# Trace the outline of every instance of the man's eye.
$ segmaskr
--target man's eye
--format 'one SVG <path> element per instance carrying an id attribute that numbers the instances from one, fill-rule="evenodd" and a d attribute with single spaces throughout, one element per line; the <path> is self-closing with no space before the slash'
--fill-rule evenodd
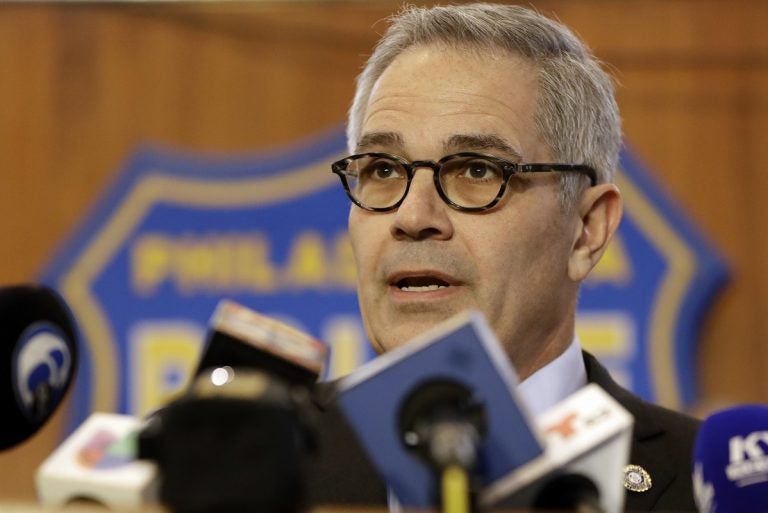
<path id="1" fill-rule="evenodd" d="M 481 181 L 490 180 L 497 180 L 502 174 L 497 166 L 489 162 L 483 161 L 472 161 L 465 164 L 464 178 L 468 179 Z"/>
<path id="2" fill-rule="evenodd" d="M 401 177 L 402 172 L 399 167 L 395 162 L 384 160 L 380 160 L 366 165 L 363 173 L 360 173 L 368 178 L 376 180 L 382 180 Z"/>

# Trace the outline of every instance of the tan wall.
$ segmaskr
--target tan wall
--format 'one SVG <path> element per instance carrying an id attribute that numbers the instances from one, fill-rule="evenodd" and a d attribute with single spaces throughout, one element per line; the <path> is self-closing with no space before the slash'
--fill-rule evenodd
<path id="1" fill-rule="evenodd" d="M 180 148 L 217 152 L 251 152 L 290 143 L 342 123 L 353 89 L 353 79 L 385 23 L 374 23 L 395 9 L 396 3 L 297 3 L 274 4 L 98 5 L 0 4 L 0 285 L 32 279 L 101 193 L 136 145 L 146 140 Z M 768 16 L 768 3 L 758 0 L 723 2 L 716 0 L 556 0 L 533 2 L 542 12 L 554 14 L 575 29 L 614 70 L 620 81 L 619 97 L 628 141 L 673 198 L 725 256 L 733 271 L 732 282 L 716 303 L 702 329 L 699 359 L 704 410 L 725 402 L 768 401 L 768 385 L 760 380 L 768 360 L 764 342 L 768 337 L 768 179 L 764 155 L 768 146 L 768 34 L 763 25 Z M 54 446 L 55 422 L 27 444 L 0 455 L 0 498 L 32 498 L 32 471 Z"/>

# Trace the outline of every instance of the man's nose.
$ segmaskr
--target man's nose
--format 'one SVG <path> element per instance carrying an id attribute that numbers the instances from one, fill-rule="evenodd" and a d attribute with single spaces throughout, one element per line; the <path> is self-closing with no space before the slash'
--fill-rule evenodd
<path id="1" fill-rule="evenodd" d="M 392 235 L 397 239 L 423 240 L 430 239 L 444 240 L 452 237 L 453 227 L 448 215 L 449 206 L 441 199 L 433 181 L 433 171 L 427 167 L 415 169 L 408 193 L 403 201 L 396 211 L 391 228 Z"/>

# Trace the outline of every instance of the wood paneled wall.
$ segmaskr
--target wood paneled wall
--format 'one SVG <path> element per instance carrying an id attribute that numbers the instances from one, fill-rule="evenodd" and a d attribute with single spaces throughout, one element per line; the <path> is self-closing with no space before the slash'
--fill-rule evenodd
<path id="1" fill-rule="evenodd" d="M 2 4 L 0 12 L 0 285 L 34 279 L 53 251 L 74 228 L 138 144 L 148 142 L 213 153 L 248 153 L 291 143 L 342 123 L 353 92 L 354 78 L 385 24 L 382 19 L 397 8 L 398 3 L 226 3 L 218 4 Z M 535 7 L 566 22 L 612 67 L 621 84 L 618 94 L 628 141 L 664 187 L 724 255 L 732 269 L 731 282 L 715 304 L 701 332 L 698 361 L 701 374 L 702 410 L 733 402 L 768 402 L 768 386 L 762 378 L 768 358 L 768 177 L 764 155 L 768 146 L 768 5 L 761 0 L 580 0 L 531 1 Z M 32 498 L 32 472 L 54 446 L 55 421 L 29 442 L 0 456 L 0 498 Z"/>

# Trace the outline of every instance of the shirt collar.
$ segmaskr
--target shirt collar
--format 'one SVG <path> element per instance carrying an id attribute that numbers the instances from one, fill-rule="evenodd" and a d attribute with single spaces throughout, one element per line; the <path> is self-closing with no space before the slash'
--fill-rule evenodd
<path id="1" fill-rule="evenodd" d="M 574 337 L 571 343 L 563 353 L 519 384 L 517 390 L 524 404 L 528 407 L 528 411 L 534 416 L 539 415 L 587 384 L 587 377 L 578 337 Z"/>

